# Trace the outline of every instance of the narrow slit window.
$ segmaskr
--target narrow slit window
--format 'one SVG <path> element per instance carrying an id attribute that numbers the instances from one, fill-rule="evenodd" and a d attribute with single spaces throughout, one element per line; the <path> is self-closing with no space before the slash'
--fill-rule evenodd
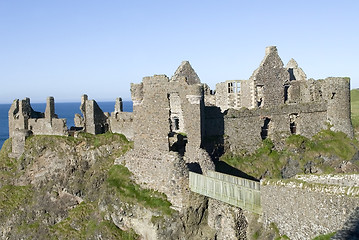
<path id="1" fill-rule="evenodd" d="M 234 86 L 233 82 L 229 82 L 228 85 L 228 93 L 233 93 L 234 91 Z"/>
<path id="2" fill-rule="evenodd" d="M 268 136 L 269 124 L 271 120 L 269 118 L 265 118 L 264 121 L 264 123 L 262 127 L 261 128 L 261 136 L 262 140 L 266 139 Z"/>

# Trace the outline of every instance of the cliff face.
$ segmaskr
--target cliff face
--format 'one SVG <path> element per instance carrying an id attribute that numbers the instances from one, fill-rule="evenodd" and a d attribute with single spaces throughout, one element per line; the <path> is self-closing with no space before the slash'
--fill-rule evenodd
<path id="1" fill-rule="evenodd" d="M 207 201 L 194 197 L 192 207 L 180 213 L 172 209 L 165 195 L 148 189 L 143 189 L 131 179 L 131 173 L 121 165 L 113 165 L 113 161 L 132 147 L 132 143 L 127 141 L 122 135 L 114 134 L 93 135 L 83 134 L 77 138 L 48 136 L 34 136 L 27 139 L 25 153 L 18 159 L 9 158 L 8 154 L 11 150 L 11 139 L 5 143 L 0 153 L 0 238 L 5 239 L 136 239 L 140 238 L 145 239 L 214 239 L 215 231 L 209 228 L 207 224 Z"/>

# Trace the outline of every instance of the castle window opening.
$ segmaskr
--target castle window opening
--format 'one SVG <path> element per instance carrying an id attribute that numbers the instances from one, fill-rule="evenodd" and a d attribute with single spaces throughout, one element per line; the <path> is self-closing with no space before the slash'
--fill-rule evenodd
<path id="1" fill-rule="evenodd" d="M 178 117 L 174 117 L 173 120 L 174 126 L 174 130 L 179 130 L 179 118 Z"/>
<path id="2" fill-rule="evenodd" d="M 336 93 L 334 92 L 332 92 L 331 100 L 332 98 L 333 100 Z"/>
<path id="3" fill-rule="evenodd" d="M 291 134 L 296 134 L 296 123 L 295 122 L 291 122 L 290 124 L 290 128 Z"/>
<path id="4" fill-rule="evenodd" d="M 261 136 L 262 140 L 266 139 L 268 136 L 268 132 L 269 126 L 270 120 L 271 122 L 270 118 L 265 118 L 264 121 L 264 123 L 262 127 L 261 128 Z"/>
<path id="5" fill-rule="evenodd" d="M 290 81 L 295 80 L 296 80 L 293 70 L 293 68 L 289 68 L 288 71 L 290 75 Z"/>
<path id="6" fill-rule="evenodd" d="M 258 107 L 262 107 L 263 100 L 261 97 L 258 102 L 257 100 L 257 105 Z"/>
<path id="7" fill-rule="evenodd" d="M 240 93 L 240 82 L 239 82 L 233 81 L 235 82 L 228 82 L 228 93 Z"/>
<path id="8" fill-rule="evenodd" d="M 263 107 L 264 101 L 264 86 L 262 85 L 258 85 L 256 86 L 257 98 L 257 106 L 259 107 Z"/>
<path id="9" fill-rule="evenodd" d="M 241 85 L 240 87 L 240 82 L 236 82 L 236 93 L 240 93 L 240 89 Z"/>
<path id="10" fill-rule="evenodd" d="M 284 87 L 284 102 L 285 104 L 288 100 L 288 90 L 290 86 L 286 85 Z"/>
<path id="11" fill-rule="evenodd" d="M 290 130 L 291 134 L 297 134 L 297 122 L 296 122 L 298 115 L 297 113 L 293 114 L 290 114 L 289 118 L 290 120 Z"/>
<path id="12" fill-rule="evenodd" d="M 228 85 L 228 93 L 234 93 L 234 87 L 233 84 L 234 86 L 233 82 L 229 82 Z"/>

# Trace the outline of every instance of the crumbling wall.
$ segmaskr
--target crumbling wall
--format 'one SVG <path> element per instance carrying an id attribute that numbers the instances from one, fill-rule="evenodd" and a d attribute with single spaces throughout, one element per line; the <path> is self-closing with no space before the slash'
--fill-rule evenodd
<path id="1" fill-rule="evenodd" d="M 82 115 L 76 114 L 74 119 L 75 125 L 77 128 L 81 128 L 86 132 L 93 134 L 101 134 L 107 132 L 109 129 L 109 125 L 107 121 L 109 115 L 104 113 L 98 105 L 96 101 L 94 100 L 88 100 L 88 96 L 87 95 L 83 95 L 81 99 L 81 103 L 80 108 Z"/>
<path id="2" fill-rule="evenodd" d="M 35 135 L 57 135 L 64 136 L 68 135 L 68 131 L 66 123 L 66 119 L 58 119 L 56 114 L 55 113 L 55 109 L 54 98 L 52 97 L 48 97 L 47 100 L 46 107 L 44 115 L 44 118 L 32 118 L 28 119 L 28 129 Z"/>
<path id="3" fill-rule="evenodd" d="M 283 67 L 283 63 L 280 58 L 278 54 L 277 49 L 275 46 L 266 47 L 265 56 L 260 65 L 258 69 L 254 71 L 253 75 L 250 77 L 249 81 L 253 81 L 255 87 L 254 91 L 255 95 L 255 101 L 252 105 L 252 107 L 269 107 L 284 104 L 284 84 L 289 78 L 289 74 L 287 70 Z"/>
<path id="4" fill-rule="evenodd" d="M 227 80 L 227 81 L 220 83 L 216 84 L 216 106 L 220 107 L 223 111 L 230 108 L 238 109 L 244 106 L 249 106 L 249 99 L 251 94 L 250 87 L 248 80 Z"/>
<path id="5" fill-rule="evenodd" d="M 171 79 L 164 75 L 155 75 L 151 77 L 144 77 L 141 84 L 131 84 L 131 92 L 133 104 L 134 149 L 123 157 L 120 162 L 124 164 L 132 171 L 133 171 L 138 182 L 165 193 L 176 207 L 183 208 L 185 199 L 188 186 L 188 171 L 192 166 L 197 165 L 203 172 L 207 169 L 215 169 L 207 152 L 201 148 L 202 140 L 204 132 L 204 93 L 203 86 L 200 82 L 198 77 L 188 62 L 183 61 Z"/>
<path id="6" fill-rule="evenodd" d="M 291 239 L 311 239 L 318 235 L 331 233 L 342 229 L 345 223 L 356 210 L 359 204 L 358 190 L 350 187 L 320 184 L 307 184 L 294 181 L 290 182 L 279 181 L 266 181 L 261 183 L 261 200 L 263 212 L 263 220 L 267 226 L 272 222 L 276 224 L 282 235 L 286 235 Z"/>
<path id="7" fill-rule="evenodd" d="M 215 106 L 216 104 L 216 98 L 215 91 L 211 90 L 209 86 L 206 84 L 201 84 L 203 85 L 204 97 L 205 106 Z"/>
<path id="8" fill-rule="evenodd" d="M 25 142 L 28 136 L 29 137 L 31 135 L 31 131 L 23 129 L 20 129 L 16 128 L 12 133 L 12 151 L 9 155 L 9 157 L 15 158 L 19 158 L 23 153 L 25 150 Z"/>
<path id="9" fill-rule="evenodd" d="M 31 106 L 29 97 L 22 100 L 16 99 L 14 100 L 10 108 L 8 113 L 9 129 L 9 135 L 10 139 L 13 135 L 13 132 L 17 129 L 23 129 L 28 130 L 28 120 L 31 118 L 43 118 L 45 114 L 38 112 L 34 111 Z"/>
<path id="10" fill-rule="evenodd" d="M 167 86 L 168 86 L 169 78 L 164 75 L 156 75 L 152 77 L 144 77 L 142 84 L 131 84 L 131 92 L 133 96 L 134 132 L 134 149 L 141 149 L 142 147 L 152 149 L 156 149 L 160 151 L 169 151 L 168 139 L 168 135 L 170 131 L 169 118 L 169 104 Z"/>
<path id="11" fill-rule="evenodd" d="M 127 139 L 131 140 L 134 138 L 133 119 L 133 114 L 130 112 L 123 112 L 123 105 L 122 100 L 121 98 L 117 98 L 115 104 L 115 108 L 114 112 L 112 112 L 110 117 L 108 119 L 110 131 L 114 133 L 119 133 L 125 135 Z"/>
<path id="12" fill-rule="evenodd" d="M 55 106 L 53 97 L 48 97 L 46 107 L 45 113 L 36 112 L 32 109 L 29 98 L 24 98 L 26 99 L 20 101 L 19 99 L 14 100 L 10 108 L 8 113 L 9 127 L 9 137 L 12 138 L 12 150 L 11 157 L 19 157 L 23 153 L 25 146 L 25 142 L 26 138 L 32 134 L 37 135 L 57 135 L 64 136 L 68 135 L 68 130 L 66 124 L 66 119 L 59 119 L 55 113 Z"/>
<path id="13" fill-rule="evenodd" d="M 300 134 L 309 138 L 321 130 L 327 128 L 329 123 L 332 130 L 345 132 L 349 137 L 353 137 L 353 131 L 350 114 L 350 85 L 349 78 L 329 78 L 322 80 L 307 79 L 306 75 L 294 59 L 291 59 L 285 68 L 278 54 L 276 47 L 266 47 L 265 56 L 260 65 L 253 73 L 249 80 L 240 81 L 240 94 L 234 99 L 236 90 L 231 90 L 229 81 L 223 82 L 216 85 L 216 105 L 220 107 L 222 111 L 229 109 L 224 115 L 224 141 L 228 149 L 235 152 L 243 150 L 252 152 L 259 147 L 262 140 L 268 137 L 280 145 L 289 134 Z M 208 122 L 207 126 L 214 126 Z"/>
<path id="14" fill-rule="evenodd" d="M 107 121 L 107 117 L 102 111 L 95 100 L 87 100 L 85 104 L 86 111 L 85 116 L 86 114 L 85 121 L 85 126 L 86 132 L 93 134 L 99 134 L 107 132 L 108 128 Z"/>
<path id="15" fill-rule="evenodd" d="M 221 82 L 216 84 L 216 91 L 215 96 L 216 102 L 216 106 L 220 107 L 223 111 L 227 109 L 228 109 L 227 102 L 227 94 L 228 96 L 226 82 Z"/>
<path id="16" fill-rule="evenodd" d="M 188 187 L 188 169 L 184 161 L 177 152 L 166 152 L 153 149 L 144 149 L 134 149 L 126 153 L 126 155 L 116 160 L 114 164 L 123 164 L 132 172 L 137 183 L 146 188 L 153 189 L 166 194 L 168 199 L 172 204 L 175 209 L 180 210 L 188 205 L 188 198 L 190 193 Z"/>
<path id="17" fill-rule="evenodd" d="M 17 99 L 15 100 L 10 108 L 9 113 L 9 136 L 12 137 L 15 130 L 18 129 L 30 130 L 34 135 L 59 135 L 64 136 L 68 134 L 67 129 L 66 123 L 66 119 L 58 119 L 55 113 L 54 97 L 48 97 L 46 107 L 45 113 L 36 112 L 32 109 L 29 98 L 20 101 Z"/>
<path id="18" fill-rule="evenodd" d="M 28 122 L 29 126 L 29 130 L 31 130 L 34 135 L 54 135 L 67 136 L 68 134 L 66 122 L 66 119 L 51 119 L 51 120 L 44 118 L 36 118 L 34 119 L 29 119 Z"/>
<path id="19" fill-rule="evenodd" d="M 285 105 L 264 109 L 239 109 L 241 110 L 229 109 L 224 115 L 224 138 L 225 146 L 232 152 L 236 152 L 238 153 L 244 150 L 250 152 L 252 152 L 260 146 L 263 139 L 268 138 L 279 144 L 287 137 L 291 134 L 300 134 L 306 137 L 310 138 L 318 132 L 327 128 L 327 107 L 325 103 L 314 103 L 312 104 L 307 104 Z M 291 127 L 291 118 L 293 122 L 293 114 L 295 117 L 295 133 Z M 265 131 L 264 127 L 266 119 L 269 120 Z M 266 131 L 266 135 L 262 132 Z"/>
<path id="20" fill-rule="evenodd" d="M 247 80 L 248 81 L 243 81 L 245 80 L 241 81 L 241 106 L 238 106 L 238 108 L 244 107 L 247 108 L 251 108 L 252 99 L 254 94 L 254 83 Z"/>

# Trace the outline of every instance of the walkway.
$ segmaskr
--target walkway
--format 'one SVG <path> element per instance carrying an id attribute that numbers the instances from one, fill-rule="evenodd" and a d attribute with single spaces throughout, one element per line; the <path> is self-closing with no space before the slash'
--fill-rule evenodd
<path id="1" fill-rule="evenodd" d="M 199 174 L 192 172 L 189 173 L 189 183 L 191 191 L 204 195 L 241 208 L 258 214 L 262 214 L 262 210 L 260 200 L 260 183 L 255 181 L 250 180 L 229 175 L 217 172 L 212 171 L 208 171 L 207 176 Z"/>

